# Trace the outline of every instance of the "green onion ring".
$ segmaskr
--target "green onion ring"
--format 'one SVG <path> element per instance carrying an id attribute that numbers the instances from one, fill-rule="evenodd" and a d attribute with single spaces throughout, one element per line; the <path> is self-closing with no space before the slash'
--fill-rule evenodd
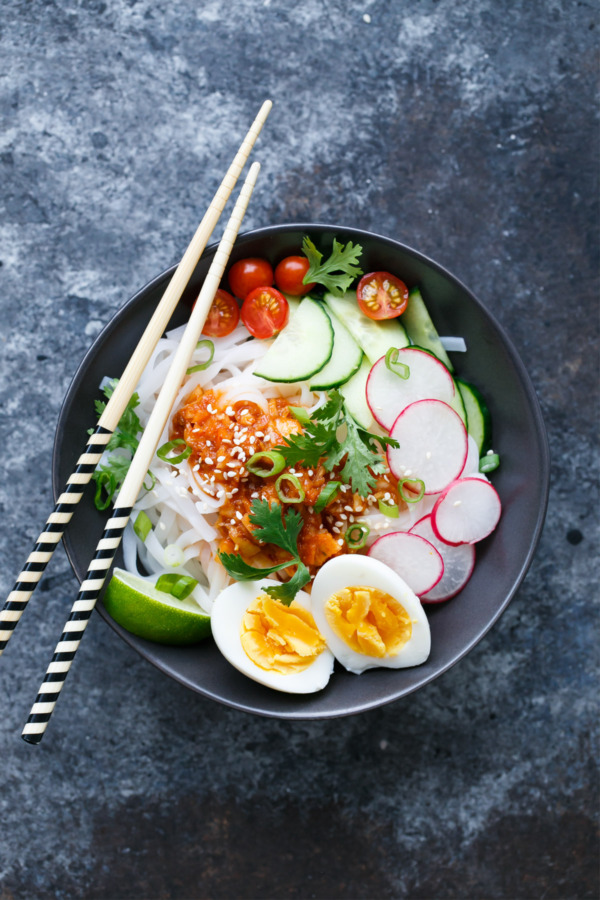
<path id="1" fill-rule="evenodd" d="M 145 511 L 140 511 L 137 516 L 134 522 L 133 527 L 134 532 L 143 543 L 152 529 L 152 523 Z"/>
<path id="2" fill-rule="evenodd" d="M 379 499 L 378 504 L 379 511 L 384 515 L 390 518 L 399 518 L 399 508 L 397 504 L 389 503 L 385 503 L 383 500 Z"/>
<path id="3" fill-rule="evenodd" d="M 410 377 L 410 369 L 408 365 L 398 361 L 399 349 L 391 347 L 388 350 L 385 357 L 385 364 L 388 369 L 389 370 L 403 379 L 406 380 Z"/>
<path id="4" fill-rule="evenodd" d="M 161 575 L 158 579 L 155 585 L 156 589 L 162 592 L 170 594 L 178 599 L 182 600 L 189 596 L 198 583 L 197 580 L 189 576 L 170 573 Z"/>
<path id="5" fill-rule="evenodd" d="M 143 482 L 143 486 L 146 491 L 151 491 L 156 484 L 156 478 L 152 472 L 149 469 Z M 150 482 L 149 487 L 146 483 L 146 478 L 150 477 Z"/>
<path id="6" fill-rule="evenodd" d="M 357 550 L 361 549 L 366 545 L 366 541 L 370 531 L 369 526 L 361 522 L 357 522 L 350 526 L 344 535 L 344 539 L 349 549 Z M 358 532 L 358 536 L 353 538 L 353 533 Z"/>
<path id="7" fill-rule="evenodd" d="M 192 454 L 192 449 L 183 439 L 179 438 L 164 443 L 156 452 L 156 454 L 160 459 L 173 465 L 177 465 L 187 459 Z M 170 457 L 167 454 L 171 451 L 182 446 L 185 448 L 180 454 Z"/>
<path id="8" fill-rule="evenodd" d="M 296 476 L 289 473 L 285 473 L 279 476 L 275 484 L 276 493 L 282 503 L 291 504 L 301 503 L 305 497 L 305 492 L 302 487 L 299 480 Z M 283 481 L 289 482 L 298 492 L 298 497 L 288 497 L 284 494 L 281 486 Z"/>
<path id="9" fill-rule="evenodd" d="M 262 451 L 254 454 L 245 464 L 246 469 L 252 474 L 257 476 L 263 478 L 279 474 L 285 467 L 285 460 L 282 454 L 276 451 Z M 259 465 L 262 460 L 269 461 L 271 464 L 270 468 Z"/>
<path id="10" fill-rule="evenodd" d="M 491 472 L 498 468 L 500 461 L 499 455 L 494 453 L 489 453 L 480 459 L 479 466 L 479 472 L 484 473 Z"/>
<path id="11" fill-rule="evenodd" d="M 190 375 L 196 372 L 201 371 L 207 368 L 213 360 L 215 349 L 214 343 L 209 340 L 200 340 L 196 346 L 196 351 L 208 346 L 209 350 L 209 356 L 208 360 L 201 364 L 195 365 L 187 369 L 186 374 Z"/>
<path id="12" fill-rule="evenodd" d="M 342 483 L 338 481 L 329 481 L 322 489 L 314 505 L 315 512 L 321 512 L 335 495 L 338 491 Z"/>
<path id="13" fill-rule="evenodd" d="M 425 484 L 421 479 L 403 478 L 398 483 L 398 488 L 401 498 L 407 503 L 415 503 L 420 501 L 423 497 L 425 493 Z M 409 485 L 418 485 L 418 493 L 415 497 L 414 493 L 406 493 L 404 489 L 404 484 Z"/>

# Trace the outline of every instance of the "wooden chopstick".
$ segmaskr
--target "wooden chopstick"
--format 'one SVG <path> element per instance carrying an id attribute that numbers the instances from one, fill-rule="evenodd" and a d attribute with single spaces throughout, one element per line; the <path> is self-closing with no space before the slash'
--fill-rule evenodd
<path id="1" fill-rule="evenodd" d="M 36 745 L 41 741 L 94 607 L 105 581 L 144 480 L 189 364 L 223 274 L 261 166 L 254 162 L 243 186 L 170 367 L 112 511 L 71 611 L 22 734 L 23 739 Z"/>
<path id="2" fill-rule="evenodd" d="M 4 651 L 72 516 L 112 434 L 116 427 L 158 340 L 162 334 L 190 278 L 245 164 L 272 106 L 272 102 L 268 99 L 263 104 L 239 149 L 164 293 L 125 369 L 67 483 L 34 546 L 12 590 L 0 611 L 0 656 Z"/>

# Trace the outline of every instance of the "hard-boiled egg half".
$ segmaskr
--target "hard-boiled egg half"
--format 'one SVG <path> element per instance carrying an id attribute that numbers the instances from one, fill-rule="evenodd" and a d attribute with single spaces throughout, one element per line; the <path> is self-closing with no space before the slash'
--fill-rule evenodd
<path id="1" fill-rule="evenodd" d="M 339 556 L 328 560 L 319 571 L 314 580 L 311 593 L 312 611 L 316 625 L 336 658 L 348 671 L 358 674 L 368 669 L 378 667 L 400 668 L 419 665 L 429 657 L 431 642 L 429 624 L 419 599 L 399 576 L 379 560 L 356 554 Z"/>
<path id="2" fill-rule="evenodd" d="M 264 579 L 260 581 L 234 583 L 224 590 L 215 602 L 211 616 L 212 634 L 219 649 L 226 659 L 241 672 L 254 680 L 274 689 L 291 693 L 311 693 L 323 689 L 328 682 L 334 665 L 334 659 L 316 625 L 311 612 L 311 597 L 301 590 L 288 608 L 264 592 L 263 587 L 280 583 L 272 580 Z"/>

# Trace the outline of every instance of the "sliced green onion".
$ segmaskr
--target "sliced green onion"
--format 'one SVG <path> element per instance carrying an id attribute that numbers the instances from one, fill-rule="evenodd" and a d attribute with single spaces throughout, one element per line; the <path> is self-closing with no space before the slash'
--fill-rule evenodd
<path id="1" fill-rule="evenodd" d="M 305 407 L 298 407 L 290 406 L 289 409 L 292 414 L 301 424 L 306 425 L 310 423 L 311 417 L 308 411 Z"/>
<path id="2" fill-rule="evenodd" d="M 291 504 L 301 503 L 305 497 L 305 493 L 298 478 L 294 475 L 287 473 L 285 473 L 279 476 L 275 484 L 276 493 L 282 503 Z M 283 492 L 282 485 L 284 481 L 290 483 L 294 489 L 298 492 L 296 497 L 292 497 L 286 496 Z"/>
<path id="3" fill-rule="evenodd" d="M 152 490 L 156 484 L 157 479 L 152 472 L 148 470 L 146 477 L 143 483 L 143 486 L 146 491 Z M 150 477 L 150 483 L 148 486 L 146 483 L 146 478 Z"/>
<path id="4" fill-rule="evenodd" d="M 195 579 L 189 576 L 170 573 L 161 575 L 158 579 L 155 585 L 156 589 L 162 592 L 170 594 L 178 599 L 182 600 L 190 595 L 198 583 Z"/>
<path id="5" fill-rule="evenodd" d="M 186 374 L 190 375 L 196 372 L 201 371 L 207 368 L 213 360 L 215 349 L 214 343 L 209 340 L 200 340 L 196 346 L 196 351 L 208 346 L 209 350 L 209 358 L 204 363 L 193 366 L 187 369 Z"/>
<path id="6" fill-rule="evenodd" d="M 398 487 L 401 498 L 407 503 L 415 503 L 420 501 L 423 497 L 425 493 L 425 483 L 420 479 L 403 478 L 398 482 Z M 415 485 L 415 488 L 408 487 L 406 492 L 404 488 L 405 484 L 406 486 Z"/>
<path id="7" fill-rule="evenodd" d="M 344 536 L 344 538 L 348 548 L 356 550 L 361 549 L 366 545 L 366 541 L 370 531 L 369 526 L 364 523 L 358 523 L 353 524 L 349 527 Z"/>
<path id="8" fill-rule="evenodd" d="M 500 461 L 499 455 L 495 453 L 489 453 L 480 459 L 479 464 L 479 471 L 483 473 L 491 472 L 498 468 Z"/>
<path id="9" fill-rule="evenodd" d="M 385 503 L 383 500 L 379 499 L 378 502 L 379 511 L 384 515 L 390 518 L 399 518 L 399 508 L 397 504 L 389 503 Z"/>
<path id="10" fill-rule="evenodd" d="M 166 442 L 156 451 L 156 455 L 162 460 L 171 464 L 176 465 L 182 462 L 190 456 L 192 449 L 183 439 L 179 438 Z M 172 451 L 174 451 L 179 447 L 184 447 L 185 449 L 178 455 L 170 457 L 167 454 Z"/>
<path id="11" fill-rule="evenodd" d="M 96 508 L 101 511 L 106 510 L 109 506 L 113 495 L 116 489 L 116 482 L 114 476 L 110 473 L 105 471 L 101 471 L 97 478 L 97 486 L 94 501 Z M 102 490 L 103 486 L 107 492 L 107 496 L 105 500 L 102 499 Z"/>
<path id="12" fill-rule="evenodd" d="M 251 473 L 259 477 L 263 478 L 278 474 L 285 468 L 285 460 L 282 454 L 276 451 L 263 451 L 254 454 L 245 464 L 246 469 Z M 264 460 L 268 463 L 266 466 L 261 464 Z"/>
<path id="13" fill-rule="evenodd" d="M 398 361 L 399 350 L 393 347 L 388 349 L 385 358 L 385 365 L 389 370 L 403 379 L 406 380 L 410 377 L 410 366 Z"/>
<path id="14" fill-rule="evenodd" d="M 184 562 L 184 556 L 183 552 L 179 546 L 175 544 L 170 544 L 165 548 L 164 555 L 165 565 L 173 567 L 176 567 L 180 565 Z"/>
<path id="15" fill-rule="evenodd" d="M 152 529 L 152 523 L 149 517 L 144 511 L 140 511 L 137 516 L 133 525 L 134 532 L 143 543 Z"/>
<path id="16" fill-rule="evenodd" d="M 321 512 L 335 495 L 338 491 L 342 483 L 338 481 L 329 481 L 322 489 L 314 505 L 314 510 L 317 512 Z"/>

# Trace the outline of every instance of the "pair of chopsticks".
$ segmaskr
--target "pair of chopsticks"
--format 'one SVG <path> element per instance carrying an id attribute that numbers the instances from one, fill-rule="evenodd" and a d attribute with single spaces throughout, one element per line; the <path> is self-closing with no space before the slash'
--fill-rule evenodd
<path id="1" fill-rule="evenodd" d="M 226 266 L 260 170 L 260 163 L 254 163 L 249 171 L 193 309 L 187 326 L 117 498 L 112 511 L 71 611 L 22 734 L 23 739 L 35 745 L 41 741 L 110 568 L 181 384 L 183 380 Z M 88 483 L 156 345 L 164 330 L 190 278 L 245 164 L 272 106 L 268 99 L 262 106 L 203 218 L 127 365 L 65 487 L 0 613 L 0 656 L 4 650 L 82 496 L 84 486 Z"/>

